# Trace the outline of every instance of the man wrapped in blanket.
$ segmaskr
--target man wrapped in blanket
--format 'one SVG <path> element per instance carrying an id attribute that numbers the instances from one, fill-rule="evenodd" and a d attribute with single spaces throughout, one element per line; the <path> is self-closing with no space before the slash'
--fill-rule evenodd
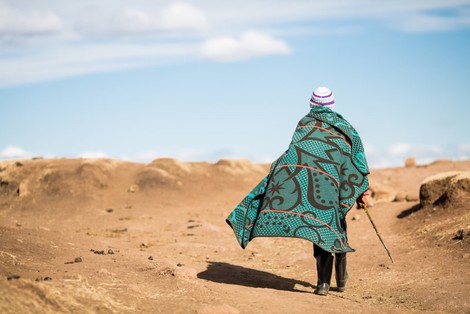
<path id="1" fill-rule="evenodd" d="M 226 220 L 232 228 L 241 247 L 245 248 L 250 240 L 256 237 L 293 237 L 302 238 L 313 242 L 316 261 L 318 278 L 315 293 L 319 295 L 327 295 L 330 288 L 331 275 L 334 261 L 337 291 L 344 291 L 348 275 L 346 271 L 346 253 L 355 251 L 349 246 L 346 230 L 346 214 L 357 201 L 359 207 L 366 205 L 365 193 L 368 189 L 368 168 L 361 139 L 351 124 L 339 114 L 332 110 L 335 103 L 333 94 L 327 87 L 319 87 L 313 92 L 310 102 L 311 111 L 299 121 L 288 150 L 272 164 L 269 174 L 249 193 L 231 213 Z"/>

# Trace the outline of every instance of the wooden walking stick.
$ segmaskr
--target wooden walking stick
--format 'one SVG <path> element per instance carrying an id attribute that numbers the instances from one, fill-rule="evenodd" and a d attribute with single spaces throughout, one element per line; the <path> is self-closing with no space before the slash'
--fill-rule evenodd
<path id="1" fill-rule="evenodd" d="M 394 262 L 394 261 L 388 248 L 387 247 L 378 231 L 376 226 L 374 222 L 371 217 L 366 205 L 364 204 L 363 203 L 361 207 L 362 207 L 367 215 L 379 239 L 386 251 L 393 264 Z"/>

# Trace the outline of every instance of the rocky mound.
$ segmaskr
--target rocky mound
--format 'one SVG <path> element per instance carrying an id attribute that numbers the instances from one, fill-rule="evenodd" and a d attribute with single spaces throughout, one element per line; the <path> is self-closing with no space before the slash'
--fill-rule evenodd
<path id="1" fill-rule="evenodd" d="M 108 159 L 84 159 L 82 160 L 65 160 L 61 163 L 51 160 L 41 160 L 9 162 L 4 162 L 0 164 L 0 196 L 4 197 L 27 196 L 31 194 L 41 194 L 42 196 L 63 197 L 78 194 L 85 194 L 96 189 L 105 189 L 108 185 L 110 175 L 120 162 Z"/>
<path id="2" fill-rule="evenodd" d="M 221 171 L 226 172 L 232 174 L 243 174 L 252 172 L 261 173 L 266 171 L 262 166 L 253 164 L 251 161 L 243 159 L 221 159 L 215 164 L 215 168 Z"/>
<path id="3" fill-rule="evenodd" d="M 172 188 L 183 184 L 176 176 L 160 168 L 150 167 L 145 168 L 139 172 L 136 178 L 136 185 L 139 189 L 144 190 L 158 188 L 168 188 L 168 187 Z"/>
<path id="4" fill-rule="evenodd" d="M 470 171 L 453 171 L 451 172 L 445 172 L 426 178 L 421 185 L 420 190 L 420 203 L 421 207 L 438 206 L 447 207 L 460 205 L 469 200 L 470 200 Z"/>
<path id="5" fill-rule="evenodd" d="M 149 167 L 159 169 L 164 171 L 174 176 L 181 177 L 187 175 L 191 173 L 191 164 L 189 163 L 184 163 L 172 158 L 160 158 L 153 161 L 148 165 Z"/>

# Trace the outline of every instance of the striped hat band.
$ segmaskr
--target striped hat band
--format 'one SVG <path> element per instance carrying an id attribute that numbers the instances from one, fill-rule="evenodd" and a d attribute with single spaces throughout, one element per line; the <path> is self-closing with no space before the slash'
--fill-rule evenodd
<path id="1" fill-rule="evenodd" d="M 317 106 L 332 107 L 335 103 L 333 94 L 328 88 L 324 87 L 319 87 L 314 91 L 310 100 L 310 107 Z"/>

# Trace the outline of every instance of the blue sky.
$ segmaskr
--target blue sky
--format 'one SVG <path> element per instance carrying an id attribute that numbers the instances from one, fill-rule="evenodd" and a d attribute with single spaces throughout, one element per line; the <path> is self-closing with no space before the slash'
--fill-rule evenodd
<path id="1" fill-rule="evenodd" d="M 401 165 L 406 157 L 416 157 L 420 164 L 439 159 L 470 159 L 469 97 L 470 43 L 470 1 L 371 1 L 260 1 L 126 1 L 122 0 L 84 1 L 0 1 L 0 159 L 42 157 L 106 157 L 144 162 L 160 157 L 171 157 L 186 161 L 215 161 L 221 158 L 246 158 L 256 162 L 270 162 L 287 148 L 297 121 L 309 111 L 308 102 L 312 91 L 319 85 L 327 86 L 335 92 L 336 107 L 358 130 L 364 141 L 369 162 L 373 168 Z"/>

